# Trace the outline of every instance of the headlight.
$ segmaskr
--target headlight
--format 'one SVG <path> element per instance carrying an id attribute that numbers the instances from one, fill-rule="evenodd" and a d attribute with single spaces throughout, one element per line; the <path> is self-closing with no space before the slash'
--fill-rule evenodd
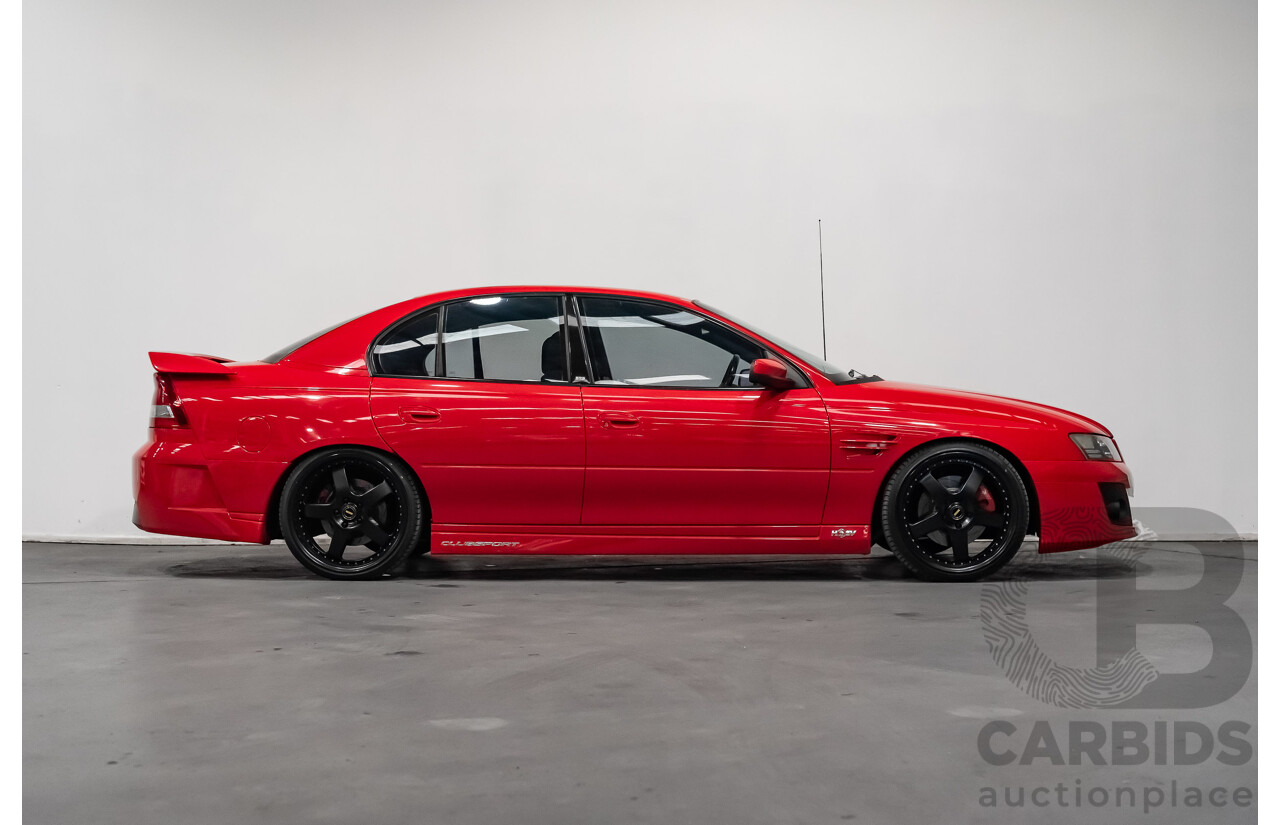
<path id="1" fill-rule="evenodd" d="M 1083 453 L 1086 459 L 1117 462 L 1122 460 L 1120 452 L 1112 439 L 1099 434 L 1074 433 L 1069 436 Z"/>

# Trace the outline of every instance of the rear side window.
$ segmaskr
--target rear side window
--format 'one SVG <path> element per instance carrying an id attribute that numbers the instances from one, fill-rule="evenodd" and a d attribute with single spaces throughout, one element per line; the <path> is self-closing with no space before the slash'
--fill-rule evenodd
<path id="1" fill-rule="evenodd" d="M 483 297 L 446 305 L 444 310 L 443 341 L 444 377 L 450 378 L 540 382 L 566 382 L 566 348 L 561 302 L 558 296 L 516 295 Z"/>
<path id="2" fill-rule="evenodd" d="M 437 377 L 437 353 L 439 342 L 439 310 L 432 311 L 412 317 L 393 328 L 378 340 L 371 351 L 375 374 L 411 377 Z"/>

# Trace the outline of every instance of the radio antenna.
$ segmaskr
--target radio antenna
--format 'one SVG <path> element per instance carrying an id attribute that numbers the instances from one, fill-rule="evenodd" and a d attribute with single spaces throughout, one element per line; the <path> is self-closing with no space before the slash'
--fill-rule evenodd
<path id="1" fill-rule="evenodd" d="M 827 346 L 825 324 L 825 293 L 821 221 L 819 218 L 818 223 L 819 255 L 820 281 L 820 298 L 823 359 L 826 360 L 827 356 Z"/>

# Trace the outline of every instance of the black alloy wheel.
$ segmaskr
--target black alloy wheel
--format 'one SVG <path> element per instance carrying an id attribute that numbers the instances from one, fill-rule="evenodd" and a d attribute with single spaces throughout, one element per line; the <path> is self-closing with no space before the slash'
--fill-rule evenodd
<path id="1" fill-rule="evenodd" d="M 300 563 L 313 572 L 332 579 L 368 579 L 390 574 L 418 544 L 424 527 L 422 499 L 409 471 L 388 456 L 364 448 L 334 448 L 309 456 L 290 473 L 282 491 L 279 522 L 287 546 Z"/>
<path id="2" fill-rule="evenodd" d="M 950 442 L 925 447 L 910 455 L 891 476 L 879 509 L 888 547 L 914 575 L 930 581 L 974 581 L 993 573 L 1013 558 L 1025 537 L 1029 519 L 1028 493 L 1018 472 L 1003 454 L 980 444 Z"/>

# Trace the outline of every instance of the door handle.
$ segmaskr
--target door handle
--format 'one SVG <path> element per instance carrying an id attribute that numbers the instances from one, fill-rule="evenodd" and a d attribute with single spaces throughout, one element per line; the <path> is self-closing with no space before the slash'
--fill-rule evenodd
<path id="1" fill-rule="evenodd" d="M 413 424 L 418 423 L 431 423 L 439 420 L 441 415 L 438 410 L 430 408 L 411 408 L 401 407 L 400 412 L 401 418 L 407 423 Z"/>
<path id="2" fill-rule="evenodd" d="M 599 420 L 602 426 L 616 428 L 637 428 L 640 422 L 639 417 L 631 413 L 615 411 L 606 411 L 599 414 Z"/>

